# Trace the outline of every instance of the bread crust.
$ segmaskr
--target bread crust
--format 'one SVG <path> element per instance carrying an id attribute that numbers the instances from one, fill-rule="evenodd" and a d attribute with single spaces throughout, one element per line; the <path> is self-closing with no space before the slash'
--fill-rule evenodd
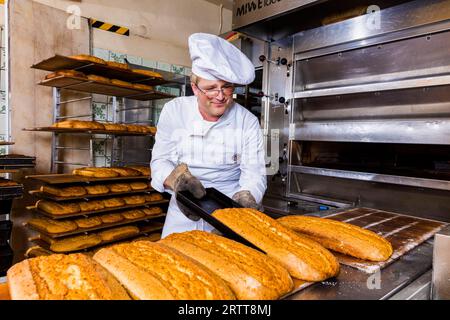
<path id="1" fill-rule="evenodd" d="M 42 229 L 51 234 L 57 234 L 74 231 L 78 228 L 76 223 L 72 221 L 62 221 L 50 219 L 43 217 L 35 218 L 30 219 L 27 223 L 39 229 Z"/>
<path id="2" fill-rule="evenodd" d="M 59 197 L 77 197 L 86 195 L 87 192 L 85 188 L 80 186 L 77 186 L 60 188 L 52 186 L 41 186 L 40 191 L 44 193 Z"/>
<path id="3" fill-rule="evenodd" d="M 136 191 L 139 190 L 145 190 L 149 188 L 149 183 L 145 182 L 131 182 L 130 185 L 131 189 Z"/>
<path id="4" fill-rule="evenodd" d="M 97 235 L 93 234 L 87 235 L 75 236 L 62 239 L 56 240 L 51 241 L 50 246 L 50 250 L 51 250 L 57 253 L 66 253 L 70 252 L 77 251 L 95 246 L 101 243 L 102 239 Z"/>
<path id="5" fill-rule="evenodd" d="M 108 187 L 104 185 L 94 185 L 90 186 L 85 186 L 85 188 L 88 194 L 93 195 L 99 195 L 108 194 L 110 191 Z"/>
<path id="6" fill-rule="evenodd" d="M 59 203 L 52 201 L 43 200 L 39 200 L 36 204 L 36 206 L 38 209 L 53 215 L 59 215 L 74 214 L 80 212 L 81 210 L 80 206 L 76 203 Z"/>
<path id="7" fill-rule="evenodd" d="M 106 63 L 106 61 L 102 59 L 95 56 L 83 54 L 79 54 L 81 55 L 74 55 L 70 56 L 70 58 L 82 61 L 85 61 L 92 62 L 105 65 Z"/>
<path id="8" fill-rule="evenodd" d="M 100 218 L 104 224 L 108 223 L 106 224 L 112 223 L 116 223 L 121 221 L 125 219 L 124 218 L 120 213 L 113 213 L 109 214 L 101 215 Z"/>
<path id="9" fill-rule="evenodd" d="M 386 261 L 392 255 L 393 251 L 392 245 L 389 241 L 369 230 L 350 224 L 330 219 L 304 216 L 285 216 L 276 220 L 286 227 L 291 229 L 301 235 L 305 235 L 318 242 L 325 247 L 334 251 L 355 257 L 360 259 L 374 261 Z"/>
<path id="10" fill-rule="evenodd" d="M 305 237 L 301 237 L 293 231 L 285 227 L 275 220 L 264 214 L 254 209 L 245 208 L 217 209 L 212 215 L 220 221 L 265 252 L 271 257 L 283 265 L 289 272 L 295 278 L 307 281 L 322 281 L 328 278 L 336 276 L 339 272 L 339 263 L 332 253 L 318 243 Z"/>
<path id="11" fill-rule="evenodd" d="M 277 299 L 291 291 L 294 285 L 288 271 L 280 264 L 266 255 L 258 251 L 239 243 L 214 234 L 201 231 L 188 231 L 190 232 L 176 233 L 170 235 L 159 242 L 176 249 L 191 257 L 211 270 L 218 276 L 225 280 L 239 300 L 270 300 Z"/>
<path id="12" fill-rule="evenodd" d="M 135 226 L 123 226 L 125 227 L 121 227 L 109 229 L 98 233 L 99 236 L 101 237 L 102 241 L 111 241 L 121 239 L 130 236 L 135 235 L 139 233 L 139 229 Z"/>
<path id="13" fill-rule="evenodd" d="M 129 196 L 121 198 L 125 201 L 125 203 L 128 205 L 134 205 L 141 204 L 145 204 L 146 202 L 145 196 L 137 195 L 133 195 L 135 196 Z"/>
<path id="14" fill-rule="evenodd" d="M 133 168 L 123 167 L 111 167 L 110 169 L 117 173 L 121 176 L 126 177 L 140 176 L 141 174 L 141 172 L 137 170 L 131 169 Z"/>
<path id="15" fill-rule="evenodd" d="M 120 207 L 125 205 L 125 201 L 123 199 L 119 198 L 108 198 L 110 199 L 105 199 L 104 198 L 103 203 L 105 207 L 105 208 L 109 208 Z"/>
<path id="16" fill-rule="evenodd" d="M 163 79 L 162 75 L 156 72 L 148 70 L 136 69 L 132 69 L 133 72 L 139 74 L 144 75 L 150 77 Z"/>
<path id="17" fill-rule="evenodd" d="M 114 184 L 109 184 L 108 187 L 110 191 L 110 192 L 114 193 L 127 192 L 131 191 L 131 187 L 129 184 L 125 183 L 116 183 Z"/>

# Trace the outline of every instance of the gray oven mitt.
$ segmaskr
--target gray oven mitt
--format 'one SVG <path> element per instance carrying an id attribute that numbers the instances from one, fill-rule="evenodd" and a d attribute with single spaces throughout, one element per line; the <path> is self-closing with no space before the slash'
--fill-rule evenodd
<path id="1" fill-rule="evenodd" d="M 232 199 L 241 205 L 245 208 L 251 208 L 256 209 L 260 211 L 264 211 L 262 205 L 258 204 L 252 194 L 247 190 L 243 190 L 238 192 L 233 195 Z"/>

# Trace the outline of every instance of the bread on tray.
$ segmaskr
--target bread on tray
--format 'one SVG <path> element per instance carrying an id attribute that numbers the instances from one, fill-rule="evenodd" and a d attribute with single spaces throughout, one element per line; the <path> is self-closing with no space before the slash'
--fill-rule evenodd
<path id="1" fill-rule="evenodd" d="M 127 168 L 130 168 L 141 172 L 142 175 L 146 176 L 150 176 L 151 172 L 150 167 L 148 166 L 127 166 Z"/>
<path id="2" fill-rule="evenodd" d="M 58 77 L 73 77 L 85 79 L 86 77 L 87 76 L 83 73 L 78 71 L 72 70 L 60 70 L 46 75 L 45 79 L 47 80 L 52 79 Z"/>
<path id="3" fill-rule="evenodd" d="M 80 206 L 76 203 L 60 203 L 52 201 L 43 200 L 39 200 L 36 204 L 37 209 L 53 215 L 67 215 L 79 213 L 81 210 Z"/>
<path id="4" fill-rule="evenodd" d="M 88 235 L 83 235 L 71 236 L 66 238 L 60 239 L 54 240 L 56 239 L 50 239 L 50 248 L 53 252 L 62 253 L 67 253 L 81 250 L 95 246 L 102 242 L 102 238 L 95 234 L 90 234 Z"/>
<path id="5" fill-rule="evenodd" d="M 124 218 L 129 220 L 133 220 L 142 218 L 146 216 L 146 215 L 142 210 L 138 209 L 133 209 L 135 210 L 129 210 L 122 212 L 121 213 Z"/>
<path id="6" fill-rule="evenodd" d="M 101 219 L 102 223 L 108 224 L 111 223 L 116 223 L 121 221 L 125 219 L 124 218 L 121 213 L 110 213 L 112 214 L 108 214 L 100 215 L 99 218 Z"/>
<path id="7" fill-rule="evenodd" d="M 61 188 L 52 186 L 44 185 L 45 186 L 41 186 L 40 191 L 47 194 L 54 196 L 61 197 L 78 197 L 86 195 L 87 192 L 85 188 L 81 186 L 63 187 Z"/>
<path id="8" fill-rule="evenodd" d="M 67 221 L 55 220 L 43 217 L 29 219 L 27 222 L 28 224 L 38 229 L 44 230 L 46 232 L 50 234 L 59 234 L 73 231 L 77 229 L 78 227 L 76 223 L 72 221 Z"/>
<path id="9" fill-rule="evenodd" d="M 153 78 L 157 78 L 161 79 L 163 78 L 161 74 L 150 70 L 134 69 L 132 69 L 132 72 L 143 75 L 149 77 Z"/>
<path id="10" fill-rule="evenodd" d="M 85 186 L 85 188 L 88 194 L 91 195 L 101 195 L 108 194 L 110 190 L 109 189 L 107 186 L 103 185 L 91 185 L 89 186 Z"/>
<path id="11" fill-rule="evenodd" d="M 100 64 L 106 64 L 106 61 L 102 59 L 95 56 L 83 54 L 79 54 L 81 55 L 74 55 L 70 56 L 70 58 L 82 61 L 92 62 Z"/>
<path id="12" fill-rule="evenodd" d="M 89 167 L 86 167 L 82 168 L 73 170 L 73 174 L 76 175 L 89 177 L 102 178 L 109 178 L 118 177 L 119 175 L 118 173 L 108 168 L 99 168 Z"/>
<path id="13" fill-rule="evenodd" d="M 92 200 L 94 201 L 82 202 L 78 202 L 78 206 L 79 205 L 82 212 L 88 212 L 101 210 L 105 209 L 105 206 L 102 200 Z"/>
<path id="14" fill-rule="evenodd" d="M 88 218 L 82 218 L 74 220 L 74 221 L 80 229 L 81 228 L 93 228 L 101 225 L 102 224 L 102 220 L 98 217 L 90 217 Z"/>
<path id="15" fill-rule="evenodd" d="M 126 183 L 116 183 L 114 184 L 110 184 L 107 186 L 109 189 L 111 193 L 116 193 L 127 192 L 131 191 L 131 187 L 130 184 Z"/>
<path id="16" fill-rule="evenodd" d="M 121 198 L 108 198 L 110 199 L 106 199 L 102 200 L 105 207 L 106 208 L 114 208 L 124 206 L 126 205 L 125 201 Z"/>
<path id="17" fill-rule="evenodd" d="M 132 236 L 138 234 L 139 234 L 139 228 L 135 226 L 122 226 L 124 227 L 119 227 L 106 230 L 98 233 L 98 235 L 102 240 L 107 242 L 121 239 Z"/>

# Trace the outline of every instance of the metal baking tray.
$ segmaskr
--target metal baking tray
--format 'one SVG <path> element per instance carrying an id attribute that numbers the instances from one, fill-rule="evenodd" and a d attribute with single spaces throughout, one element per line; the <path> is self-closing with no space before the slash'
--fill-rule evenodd
<path id="1" fill-rule="evenodd" d="M 46 132 L 58 133 L 83 134 L 90 134 L 88 135 L 97 134 L 101 134 L 119 136 L 151 136 L 155 135 L 147 131 L 146 133 L 140 132 L 121 131 L 105 130 L 86 129 L 70 128 L 66 128 L 44 127 L 35 127 L 33 128 L 26 128 L 22 129 L 23 131 Z"/>
<path id="2" fill-rule="evenodd" d="M 141 190 L 137 190 L 125 192 L 119 192 L 115 193 L 111 192 L 105 194 L 91 195 L 87 194 L 83 196 L 73 197 L 62 197 L 54 196 L 50 195 L 38 190 L 29 191 L 29 194 L 33 195 L 40 199 L 50 200 L 58 202 L 62 202 L 72 200 L 80 200 L 91 199 L 95 198 L 95 199 L 114 196 L 125 195 L 132 195 L 144 193 L 149 194 L 156 191 L 152 188 Z"/>
<path id="3" fill-rule="evenodd" d="M 151 216 L 147 216 L 140 218 L 131 220 L 127 219 L 114 223 L 103 223 L 98 226 L 90 228 L 79 228 L 75 230 L 68 232 L 55 234 L 49 233 L 43 229 L 28 223 L 26 223 L 26 226 L 50 238 L 55 239 L 62 238 L 68 236 L 86 234 L 91 233 L 94 231 L 132 224 L 137 222 L 154 220 L 158 218 L 165 217 L 167 213 L 162 213 L 157 215 Z"/>
<path id="4" fill-rule="evenodd" d="M 7 186 L 1 187 L 0 185 L 0 201 L 5 200 L 9 200 L 22 197 L 23 191 L 23 186 L 22 184 L 18 184 L 14 186 Z M 0 179 L 0 182 L 4 181 L 8 181 L 10 180 Z"/>
<path id="5" fill-rule="evenodd" d="M 125 241 L 123 240 L 131 240 L 140 237 L 145 236 L 149 236 L 153 233 L 163 230 L 163 223 L 157 223 L 159 224 L 154 223 L 153 225 L 138 225 L 140 232 L 136 234 L 116 239 L 109 241 L 104 241 L 97 245 L 76 251 L 68 251 L 65 253 L 85 252 L 101 247 L 112 244 Z M 50 250 L 50 244 L 42 239 L 37 238 L 31 239 L 34 243 L 38 245 L 47 250 Z"/>
<path id="6" fill-rule="evenodd" d="M 125 177 L 101 178 L 97 178 L 80 176 L 71 174 L 50 174 L 48 175 L 34 175 L 24 177 L 27 179 L 31 179 L 35 180 L 52 185 L 67 184 L 75 184 L 84 183 L 86 184 L 102 182 L 123 182 L 131 180 L 150 180 L 151 177 L 142 175 L 143 176 Z"/>
<path id="7" fill-rule="evenodd" d="M 54 215 L 38 209 L 34 207 L 31 209 L 36 212 L 43 215 L 55 220 L 57 220 L 74 217 L 89 216 L 100 213 L 113 212 L 119 211 L 121 210 L 132 209 L 140 207 L 146 207 L 158 205 L 163 204 L 165 204 L 169 202 L 168 200 L 160 200 L 162 201 L 148 202 L 144 204 L 139 204 L 123 206 L 110 208 L 94 211 L 79 212 L 79 213 L 63 215 Z"/>
<path id="8" fill-rule="evenodd" d="M 32 157 L 20 155 L 15 155 L 9 154 L 11 155 L 6 155 L 0 156 L 0 166 L 17 165 L 35 165 L 36 157 Z"/>
<path id="9" fill-rule="evenodd" d="M 154 90 L 148 91 L 113 84 L 98 82 L 77 77 L 59 76 L 54 78 L 42 80 L 38 85 L 68 89 L 81 92 L 99 94 L 120 97 L 144 101 L 160 99 L 174 98 L 176 96 Z"/>
<path id="10" fill-rule="evenodd" d="M 87 61 L 82 61 L 68 57 L 59 55 L 55 55 L 55 56 L 40 62 L 32 66 L 32 68 L 48 71 L 71 70 L 77 70 L 86 74 L 87 75 L 91 74 L 106 77 L 112 79 L 116 79 L 129 82 L 144 84 L 152 86 L 165 84 L 171 82 L 168 80 L 159 78 L 151 77 L 133 72 L 130 70 L 126 70 L 115 67 Z M 169 75 L 164 72 L 158 71 L 165 79 Z"/>
<path id="11" fill-rule="evenodd" d="M 214 188 L 206 188 L 206 194 L 202 199 L 197 199 L 188 191 L 181 191 L 176 194 L 176 200 L 181 211 L 186 212 L 200 216 L 204 220 L 211 225 L 228 238 L 260 251 L 263 251 L 218 220 L 211 215 L 216 209 L 233 208 L 243 208 L 242 206 L 216 189 Z"/>

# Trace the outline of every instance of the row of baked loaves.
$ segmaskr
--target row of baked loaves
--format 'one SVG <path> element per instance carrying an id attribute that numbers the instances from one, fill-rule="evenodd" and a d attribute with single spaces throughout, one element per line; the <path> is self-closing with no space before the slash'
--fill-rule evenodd
<path id="1" fill-rule="evenodd" d="M 78 201 L 61 203 L 47 200 L 40 200 L 35 204 L 36 208 L 49 214 L 56 215 L 68 215 L 83 212 L 93 212 L 111 208 L 116 208 L 129 205 L 142 205 L 163 200 L 163 196 L 158 193 L 151 193 L 153 194 L 138 195 L 119 197 L 115 197 L 98 200 L 88 201 Z"/>
<path id="2" fill-rule="evenodd" d="M 140 69 L 136 69 L 130 68 L 128 64 L 112 61 L 106 61 L 98 57 L 90 55 L 80 54 L 82 55 L 76 55 L 70 56 L 70 58 L 75 59 L 81 61 L 93 62 L 99 64 L 105 65 L 116 68 L 124 70 L 130 70 L 135 73 L 143 75 L 150 77 L 158 78 L 162 78 L 161 74 L 153 71 Z"/>
<path id="3" fill-rule="evenodd" d="M 315 232 L 299 233 L 255 209 L 217 209 L 212 215 L 264 252 L 261 252 L 217 235 L 200 231 L 194 231 L 172 234 L 157 243 L 142 241 L 117 245 L 101 249 L 93 256 L 93 261 L 83 257 L 83 262 L 76 263 L 81 271 L 79 276 L 89 283 L 106 283 L 105 279 L 109 277 L 108 285 L 100 286 L 88 286 L 76 292 L 59 283 L 67 283 L 65 270 L 69 261 L 73 261 L 71 256 L 52 256 L 47 260 L 28 260 L 12 267 L 8 272 L 8 281 L 12 298 L 56 299 L 63 291 L 66 299 L 78 293 L 78 299 L 128 299 L 127 295 L 136 299 L 267 299 L 277 299 L 290 292 L 294 287 L 293 278 L 309 281 L 322 281 L 339 273 L 339 264 L 335 256 L 317 241 L 321 241 L 327 247 L 331 243 L 338 244 L 334 250 L 351 249 L 346 253 L 358 256 L 357 248 L 367 252 L 373 252 L 377 261 L 386 260 L 392 253 L 391 244 L 385 239 L 370 231 L 342 222 L 323 220 L 323 224 L 317 223 L 322 227 L 312 227 Z M 48 291 L 40 290 L 39 282 L 47 280 L 47 276 L 58 285 Z M 100 270 L 106 269 L 109 273 L 101 272 L 84 272 L 85 269 L 93 270 L 94 266 Z M 49 266 L 56 265 L 61 266 L 60 270 L 46 269 L 45 265 Z M 39 274 L 41 277 L 31 278 L 28 274 Z"/>
<path id="4" fill-rule="evenodd" d="M 125 221 L 130 221 L 147 217 L 157 216 L 163 213 L 162 209 L 158 207 L 150 207 L 152 208 L 147 208 L 127 210 L 114 213 L 103 214 L 96 216 L 71 220 L 55 220 L 44 217 L 36 217 L 31 219 L 26 223 L 38 229 L 43 230 L 47 233 L 55 235 L 70 232 L 81 229 L 86 229 L 104 226 Z"/>
<path id="5" fill-rule="evenodd" d="M 128 132 L 139 133 L 147 133 L 156 134 L 156 128 L 151 126 L 140 125 L 130 124 L 106 123 L 102 123 L 94 121 L 72 120 L 66 120 L 55 123 L 51 125 L 52 128 L 73 129 L 86 129 L 91 130 L 114 131 Z"/>
<path id="6" fill-rule="evenodd" d="M 142 166 L 130 166 L 126 167 L 85 167 L 73 170 L 72 174 L 76 175 L 89 177 L 102 178 L 126 177 L 147 176 L 151 175 L 150 167 Z"/>
<path id="7" fill-rule="evenodd" d="M 151 86 L 139 83 L 133 83 L 117 79 L 112 79 L 105 77 L 91 74 L 87 75 L 81 72 L 73 70 L 60 70 L 49 74 L 44 78 L 47 80 L 53 79 L 59 77 L 73 77 L 87 80 L 103 84 L 108 84 L 122 87 L 130 89 L 142 90 L 147 92 L 155 89 Z"/>
<path id="8" fill-rule="evenodd" d="M 150 183 L 141 181 L 135 181 L 137 182 L 123 183 L 119 183 L 103 184 L 83 186 L 59 187 L 47 185 L 41 186 L 40 191 L 44 193 L 52 196 L 61 197 L 80 197 L 88 195 L 106 195 L 110 193 L 119 193 L 137 191 L 143 190 L 147 190 L 151 188 Z"/>

